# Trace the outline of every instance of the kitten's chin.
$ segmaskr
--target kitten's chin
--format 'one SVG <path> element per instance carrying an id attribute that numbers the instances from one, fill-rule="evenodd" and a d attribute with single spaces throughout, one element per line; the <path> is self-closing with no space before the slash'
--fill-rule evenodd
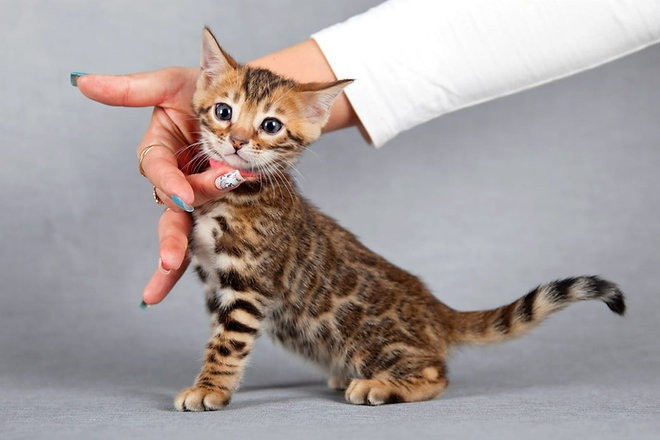
<path id="1" fill-rule="evenodd" d="M 218 161 L 213 159 L 209 159 L 209 165 L 211 169 L 215 169 L 224 168 L 227 166 L 238 169 L 243 177 L 259 177 L 261 174 L 254 172 L 244 168 L 247 168 L 248 163 L 238 157 L 234 158 L 230 157 L 224 157 L 225 161 Z M 238 160 L 231 160 L 236 159 Z"/>

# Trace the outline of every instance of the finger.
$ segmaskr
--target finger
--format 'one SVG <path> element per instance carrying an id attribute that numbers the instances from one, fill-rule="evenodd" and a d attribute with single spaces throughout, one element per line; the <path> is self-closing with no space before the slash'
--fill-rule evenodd
<path id="1" fill-rule="evenodd" d="M 146 305 L 152 305 L 157 304 L 165 298 L 184 273 L 190 261 L 186 258 L 180 267 L 176 270 L 172 270 L 168 273 L 163 272 L 160 267 L 156 270 L 147 284 L 143 292 L 143 300 Z"/>
<path id="2" fill-rule="evenodd" d="M 175 211 L 192 211 L 192 203 L 194 199 L 194 193 L 184 174 L 178 167 L 176 158 L 172 150 L 163 144 L 155 142 L 139 148 L 138 153 L 138 157 L 142 156 L 141 168 L 146 178 L 156 187 L 159 198 L 165 203 L 167 207 Z M 144 150 L 152 146 L 143 156 L 142 155 Z"/>
<path id="3" fill-rule="evenodd" d="M 99 75 L 91 74 L 79 77 L 76 84 L 83 94 L 91 99 L 104 104 L 115 106 L 140 107 L 161 105 L 168 102 L 179 93 L 183 91 L 188 92 L 192 95 L 192 89 L 195 83 L 194 77 L 196 69 L 174 67 L 148 72 L 123 75 Z"/>
<path id="4" fill-rule="evenodd" d="M 147 179 L 166 196 L 160 198 L 172 209 L 177 210 L 184 209 L 189 211 L 194 198 L 193 191 L 186 179 L 184 174 L 179 168 L 179 164 L 175 152 L 183 145 L 189 145 L 190 141 L 171 128 L 172 123 L 165 110 L 159 107 L 155 107 L 150 124 L 138 148 L 137 155 L 140 162 L 141 170 Z M 182 206 L 172 201 L 172 196 L 176 196 L 173 200 L 180 200 L 189 206 Z"/>
<path id="5" fill-rule="evenodd" d="M 187 237 L 192 227 L 192 220 L 188 214 L 175 212 L 171 210 L 165 210 L 159 222 L 158 228 L 159 240 L 159 265 L 143 291 L 143 299 L 146 304 L 155 304 L 163 300 L 185 271 L 189 263 L 187 256 Z"/>
<path id="6" fill-rule="evenodd" d="M 162 191 L 155 187 L 154 186 L 154 190 L 157 196 L 153 198 L 155 199 L 157 204 L 161 205 L 165 205 L 168 209 L 174 210 L 176 210 L 168 206 L 169 204 L 173 203 L 171 200 L 167 201 L 167 197 Z M 159 199 L 162 203 L 157 203 Z M 181 210 L 181 209 L 177 207 L 178 208 L 177 212 Z"/>
<path id="7" fill-rule="evenodd" d="M 241 175 L 239 171 L 232 168 L 224 164 L 215 168 L 207 170 L 201 173 L 188 175 L 186 178 L 194 192 L 194 201 L 193 206 L 199 206 L 232 190 L 242 183 L 249 180 L 256 180 L 256 177 L 245 177 Z"/>
<path id="8" fill-rule="evenodd" d="M 170 270 L 174 270 L 180 267 L 184 260 L 186 255 L 188 244 L 188 236 L 192 228 L 192 220 L 189 214 L 169 210 L 165 210 L 159 221 L 158 229 L 159 243 L 159 256 L 162 263 L 161 265 L 164 271 Z"/>

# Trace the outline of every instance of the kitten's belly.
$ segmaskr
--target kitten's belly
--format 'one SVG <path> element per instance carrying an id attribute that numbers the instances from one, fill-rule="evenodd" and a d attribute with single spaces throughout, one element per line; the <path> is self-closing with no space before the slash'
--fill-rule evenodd
<path id="1" fill-rule="evenodd" d="M 278 342 L 284 347 L 316 363 L 320 366 L 330 370 L 335 370 L 335 364 L 342 365 L 344 360 L 343 352 L 345 347 L 340 346 L 334 326 L 326 321 L 322 321 L 306 316 L 289 303 L 282 302 L 275 305 L 271 310 L 266 320 L 265 330 L 271 338 Z"/>

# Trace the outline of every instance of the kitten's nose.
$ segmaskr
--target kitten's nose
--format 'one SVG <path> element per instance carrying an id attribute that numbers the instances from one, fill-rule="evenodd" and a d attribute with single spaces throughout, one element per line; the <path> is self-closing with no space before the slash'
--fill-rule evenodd
<path id="1" fill-rule="evenodd" d="M 237 150 L 241 149 L 244 145 L 248 143 L 248 139 L 244 137 L 240 136 L 230 135 L 229 138 L 235 150 Z"/>

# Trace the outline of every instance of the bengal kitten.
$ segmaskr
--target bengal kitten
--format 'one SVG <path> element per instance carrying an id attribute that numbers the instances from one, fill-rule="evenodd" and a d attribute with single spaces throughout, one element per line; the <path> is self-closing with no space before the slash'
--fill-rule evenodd
<path id="1" fill-rule="evenodd" d="M 174 399 L 177 410 L 217 410 L 228 404 L 242 377 L 247 358 L 259 333 L 265 331 L 286 347 L 323 366 L 329 373 L 328 386 L 344 391 L 349 403 L 374 405 L 430 399 L 442 393 L 448 385 L 445 360 L 452 346 L 463 343 L 492 343 L 518 337 L 567 304 L 580 300 L 599 299 L 618 315 L 625 312 L 624 296 L 615 284 L 593 276 L 581 276 L 544 284 L 508 305 L 488 311 L 458 312 L 436 299 L 418 278 L 399 268 L 362 245 L 354 236 L 321 212 L 299 194 L 288 170 L 305 148 L 319 137 L 332 103 L 350 81 L 301 84 L 262 69 L 239 65 L 221 49 L 209 29 L 203 31 L 201 71 L 192 105 L 200 121 L 203 154 L 213 163 L 223 162 L 251 176 L 233 191 L 194 210 L 190 249 L 194 268 L 204 284 L 212 332 L 195 386 L 185 389 Z"/>

